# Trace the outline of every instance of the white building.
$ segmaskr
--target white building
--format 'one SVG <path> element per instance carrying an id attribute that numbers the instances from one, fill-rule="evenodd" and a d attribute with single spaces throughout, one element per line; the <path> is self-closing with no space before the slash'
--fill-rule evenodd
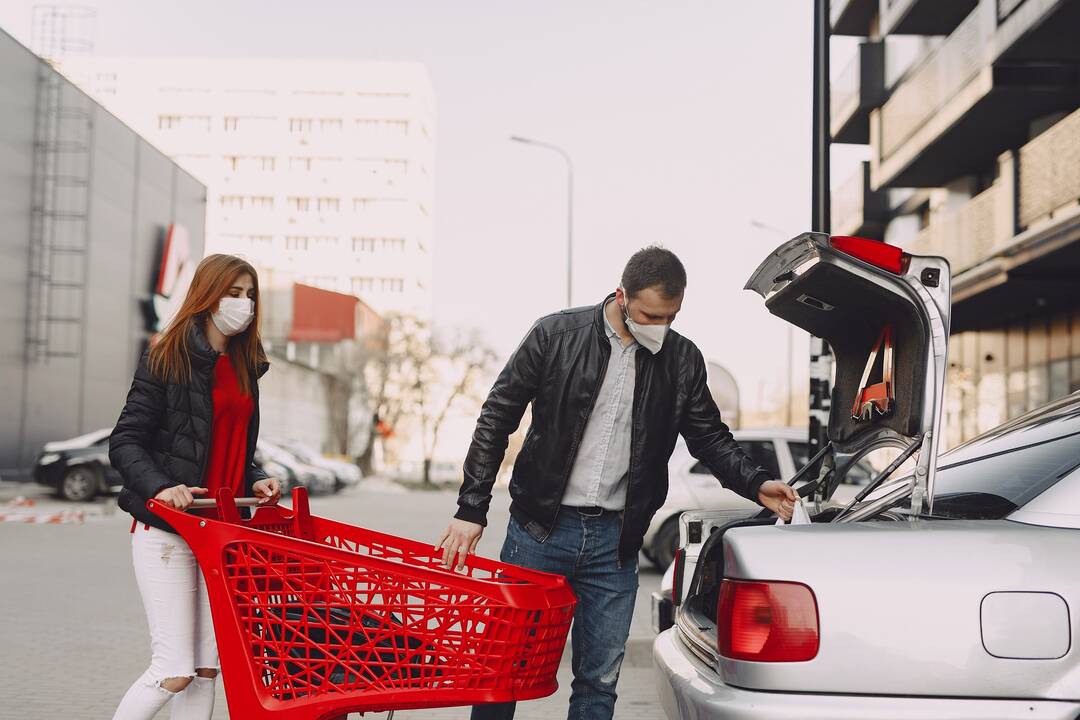
<path id="1" fill-rule="evenodd" d="M 208 186 L 206 253 L 225 252 L 246 256 L 258 267 L 264 287 L 285 287 L 297 281 L 359 296 L 381 313 L 399 311 L 430 318 L 432 285 L 435 100 L 425 66 L 417 63 L 314 59 L 164 59 L 83 57 L 63 61 L 60 69 Z"/>

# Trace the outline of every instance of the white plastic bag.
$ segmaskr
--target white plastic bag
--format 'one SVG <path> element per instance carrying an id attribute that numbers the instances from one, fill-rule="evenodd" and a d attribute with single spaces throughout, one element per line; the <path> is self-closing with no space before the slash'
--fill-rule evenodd
<path id="1" fill-rule="evenodd" d="M 797 525 L 810 524 L 811 521 L 805 507 L 802 499 L 800 498 L 795 505 L 792 517 L 790 521 L 790 525 Z M 787 524 L 782 517 L 779 516 L 775 524 L 779 526 Z"/>

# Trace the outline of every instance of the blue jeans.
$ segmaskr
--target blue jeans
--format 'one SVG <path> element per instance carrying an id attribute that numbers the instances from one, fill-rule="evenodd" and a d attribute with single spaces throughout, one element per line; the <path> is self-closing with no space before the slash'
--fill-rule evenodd
<path id="1" fill-rule="evenodd" d="M 500 557 L 504 562 L 566 576 L 577 598 L 571 637 L 573 681 L 568 720 L 611 720 L 617 696 L 615 689 L 624 655 L 633 613 L 638 585 L 637 558 L 619 563 L 617 552 L 622 513 L 605 513 L 595 518 L 563 507 L 559 513 L 555 527 L 544 542 L 539 542 L 526 532 L 516 520 L 511 518 Z M 471 716 L 472 720 L 509 720 L 514 717 L 515 703 L 474 706 Z"/>

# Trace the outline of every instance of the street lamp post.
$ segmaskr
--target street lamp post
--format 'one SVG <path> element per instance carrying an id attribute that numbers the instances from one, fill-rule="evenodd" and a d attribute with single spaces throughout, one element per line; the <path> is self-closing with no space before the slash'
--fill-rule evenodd
<path id="1" fill-rule="evenodd" d="M 535 146 L 557 152 L 565 160 L 567 168 L 567 282 L 566 290 L 567 298 L 567 307 L 572 307 L 572 259 L 573 237 L 573 165 L 569 154 L 563 149 L 556 145 L 519 136 L 510 136 L 512 141 Z"/>

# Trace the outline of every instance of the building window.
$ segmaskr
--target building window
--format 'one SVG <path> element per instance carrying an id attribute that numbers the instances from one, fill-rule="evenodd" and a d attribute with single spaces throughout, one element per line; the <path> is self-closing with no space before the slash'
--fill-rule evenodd
<path id="1" fill-rule="evenodd" d="M 382 292 L 395 293 L 402 293 L 404 290 L 404 280 L 400 278 L 380 278 L 380 289 Z"/>
<path id="2" fill-rule="evenodd" d="M 354 237 L 352 240 L 353 253 L 374 253 L 377 239 L 372 237 Z"/>
<path id="3" fill-rule="evenodd" d="M 353 277 L 351 282 L 353 294 L 357 294 L 374 291 L 375 279 L 371 277 Z"/>
<path id="4" fill-rule="evenodd" d="M 317 236 L 315 239 L 315 244 L 320 247 L 327 248 L 336 247 L 339 243 L 339 238 L 335 236 Z"/>
<path id="5" fill-rule="evenodd" d="M 405 136 L 408 136 L 409 132 L 409 121 L 405 120 L 386 120 L 386 126 L 389 134 Z"/>
<path id="6" fill-rule="evenodd" d="M 253 235 L 248 237 L 250 245 L 254 248 L 266 248 L 272 246 L 272 236 L 268 235 Z"/>
<path id="7" fill-rule="evenodd" d="M 405 238 L 381 238 L 382 249 L 387 252 L 392 252 L 403 253 L 405 250 Z"/>
<path id="8" fill-rule="evenodd" d="M 260 170 L 266 172 L 272 172 L 276 170 L 276 158 L 272 156 L 262 156 L 256 159 Z"/>
<path id="9" fill-rule="evenodd" d="M 229 209 L 242 210 L 244 206 L 244 197 L 240 195 L 223 195 L 220 199 L 221 208 Z"/>
<path id="10" fill-rule="evenodd" d="M 309 238 L 305 236 L 286 236 L 286 250 L 308 250 Z"/>
<path id="11" fill-rule="evenodd" d="M 343 120 L 340 118 L 319 118 L 319 127 L 321 132 L 342 132 Z"/>
<path id="12" fill-rule="evenodd" d="M 312 167 L 312 162 L 313 158 L 308 156 L 292 156 L 289 160 L 289 167 L 290 171 L 297 171 L 310 172 Z"/>
<path id="13" fill-rule="evenodd" d="M 179 127 L 181 123 L 181 118 L 177 115 L 162 115 L 158 117 L 159 129 L 166 130 L 174 129 Z"/>
<path id="14" fill-rule="evenodd" d="M 239 117 L 224 117 L 224 130 L 227 132 L 237 131 L 238 129 Z"/>
<path id="15" fill-rule="evenodd" d="M 231 155 L 233 156 L 224 156 L 225 163 L 228 169 L 235 172 L 239 169 L 240 160 L 239 156 Z"/>
<path id="16" fill-rule="evenodd" d="M 311 133 L 313 122 L 313 118 L 290 118 L 289 123 L 289 129 L 290 133 L 302 134 Z"/>
<path id="17" fill-rule="evenodd" d="M 315 158 L 313 169 L 326 173 L 335 171 L 339 168 L 342 161 L 342 157 L 326 156 Z"/>
<path id="18" fill-rule="evenodd" d="M 317 208 L 319 212 L 340 212 L 340 199 L 335 197 L 321 197 L 317 199 Z"/>
<path id="19" fill-rule="evenodd" d="M 306 197 L 299 197 L 293 196 L 288 198 L 288 202 L 291 209 L 297 212 L 310 212 L 310 198 Z"/>
<path id="20" fill-rule="evenodd" d="M 376 200 L 377 199 L 368 197 L 366 198 L 353 198 L 353 209 L 354 213 L 362 213 L 366 212 L 372 208 Z"/>
<path id="21" fill-rule="evenodd" d="M 272 210 L 274 206 L 274 198 L 271 196 L 252 196 L 250 199 L 252 209 L 259 210 Z"/>

